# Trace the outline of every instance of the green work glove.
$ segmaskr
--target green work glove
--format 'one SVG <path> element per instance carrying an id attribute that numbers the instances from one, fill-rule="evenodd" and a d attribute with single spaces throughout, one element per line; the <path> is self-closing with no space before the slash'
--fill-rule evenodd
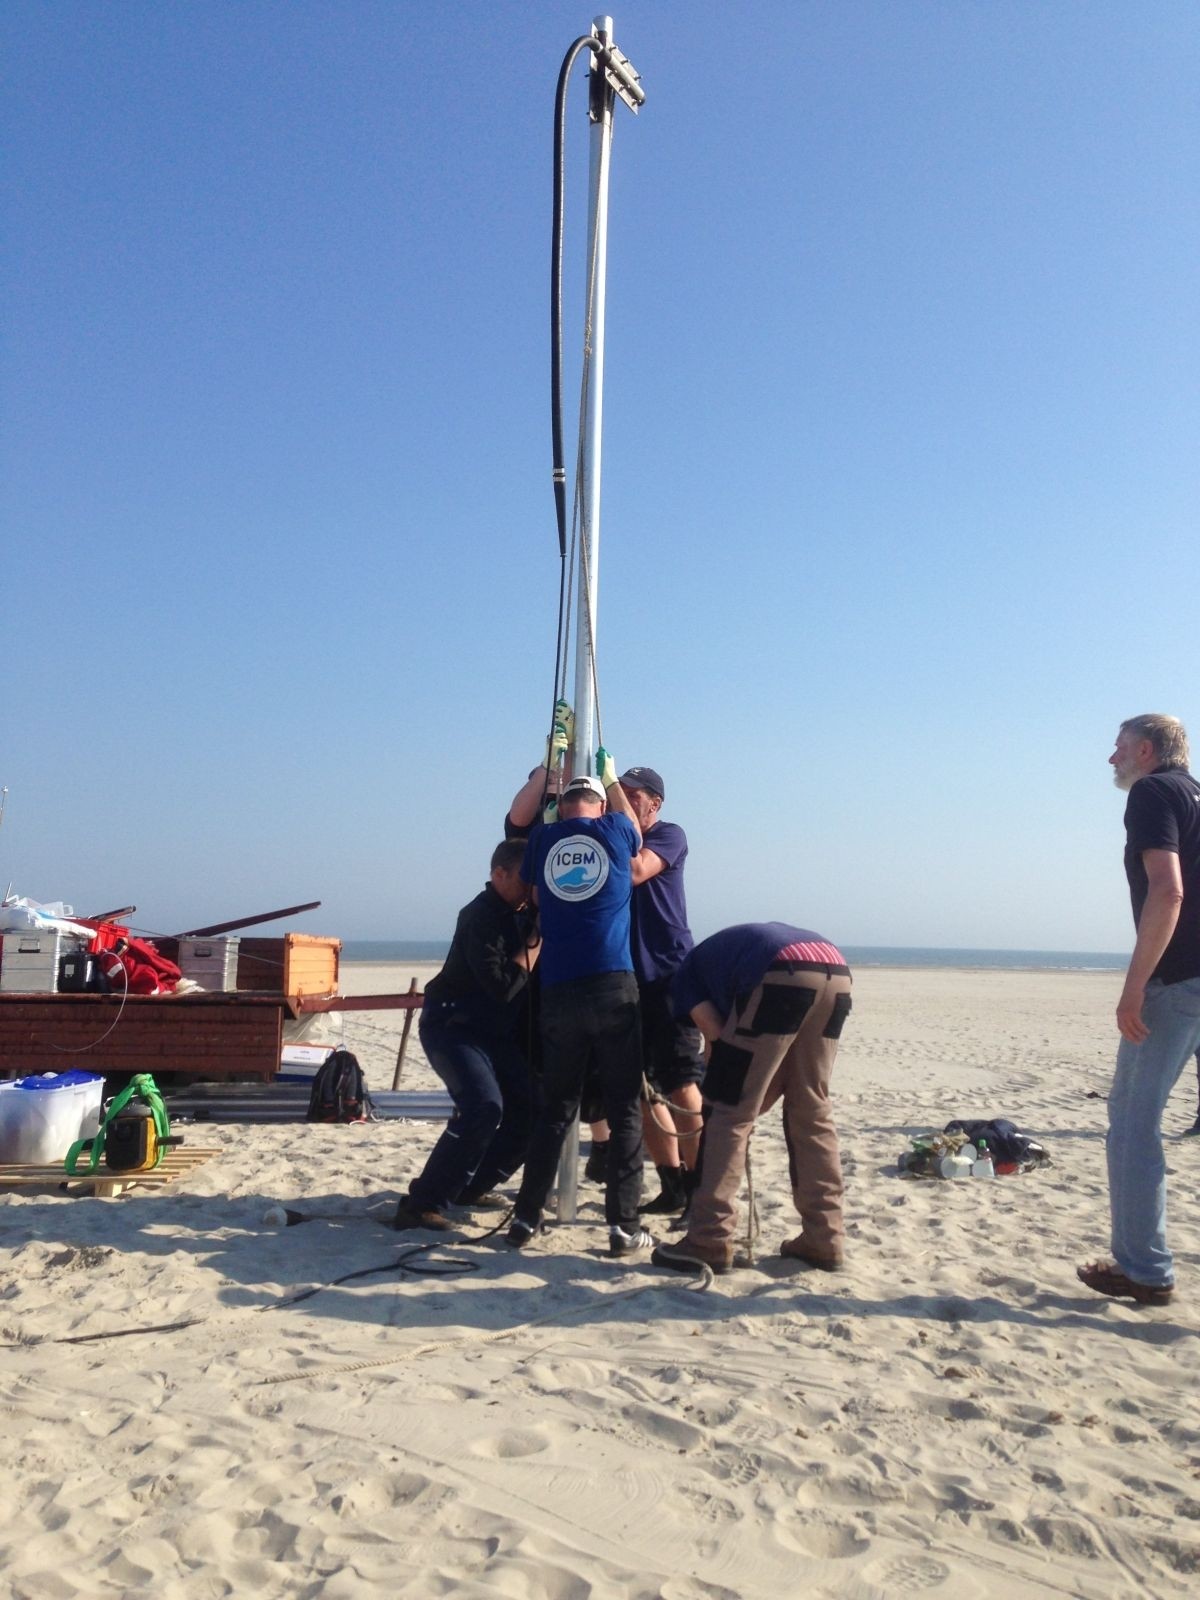
<path id="1" fill-rule="evenodd" d="M 565 734 L 569 743 L 573 735 L 574 727 L 574 715 L 572 707 L 563 699 L 558 699 L 555 703 L 553 721 L 556 734 L 561 729 Z"/>
<path id="2" fill-rule="evenodd" d="M 545 756 L 542 765 L 548 770 L 552 770 L 564 760 L 569 750 L 569 735 L 565 728 L 560 724 L 556 722 L 552 733 L 547 739 Z"/>
<path id="3" fill-rule="evenodd" d="M 616 768 L 608 751 L 602 745 L 597 751 L 596 763 L 597 775 L 601 783 L 606 790 L 618 783 Z"/>
<path id="4" fill-rule="evenodd" d="M 556 797 L 551 797 L 547 802 L 543 811 L 542 820 L 544 824 L 552 824 L 558 820 L 558 802 Z"/>

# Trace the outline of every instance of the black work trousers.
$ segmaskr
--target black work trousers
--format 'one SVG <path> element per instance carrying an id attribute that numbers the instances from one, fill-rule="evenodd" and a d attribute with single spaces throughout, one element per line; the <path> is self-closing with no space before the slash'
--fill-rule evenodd
<path id="1" fill-rule="evenodd" d="M 641 1198 L 643 1157 L 641 1111 L 642 1056 L 637 983 L 632 973 L 616 972 L 585 977 L 542 987 L 540 1028 L 543 1052 L 542 1106 L 536 1117 L 516 1206 L 516 1217 L 531 1224 L 538 1222 L 555 1178 L 564 1138 L 579 1109 L 585 1078 L 591 1068 L 598 1082 L 610 1131 L 605 1204 L 606 1221 L 629 1232 L 639 1227 L 638 1205 Z"/>

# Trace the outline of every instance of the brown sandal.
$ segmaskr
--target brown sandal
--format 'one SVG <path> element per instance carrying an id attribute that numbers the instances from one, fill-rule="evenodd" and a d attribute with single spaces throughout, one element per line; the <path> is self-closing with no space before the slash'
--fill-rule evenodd
<path id="1" fill-rule="evenodd" d="M 1078 1280 L 1095 1292 L 1114 1298 L 1132 1298 L 1138 1305 L 1161 1306 L 1169 1304 L 1174 1294 L 1174 1284 L 1154 1286 L 1137 1282 L 1129 1278 L 1113 1261 L 1097 1261 L 1076 1268 Z"/>

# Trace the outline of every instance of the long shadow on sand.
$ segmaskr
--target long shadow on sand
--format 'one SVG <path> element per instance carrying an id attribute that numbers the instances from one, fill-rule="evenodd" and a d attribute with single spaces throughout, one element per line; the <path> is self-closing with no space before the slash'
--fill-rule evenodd
<path id="1" fill-rule="evenodd" d="M 42 1271 L 63 1273 L 63 1291 L 85 1288 L 82 1270 L 102 1272 L 110 1251 L 146 1262 L 148 1282 L 171 1255 L 191 1254 L 203 1275 L 175 1286 L 201 1302 L 180 1316 L 226 1318 L 230 1310 L 262 1314 L 257 1327 L 277 1324 L 272 1337 L 300 1338 L 298 1324 L 336 1324 L 371 1332 L 377 1351 L 383 1334 L 394 1333 L 398 1348 L 444 1337 L 489 1334 L 550 1318 L 561 1328 L 704 1322 L 709 1325 L 801 1311 L 808 1320 L 906 1319 L 935 1326 L 1000 1323 L 1039 1330 L 1090 1329 L 1136 1343 L 1166 1345 L 1198 1336 L 1170 1311 L 1140 1312 L 1121 1322 L 1091 1296 L 1038 1290 L 1014 1303 L 989 1292 L 975 1296 L 907 1293 L 868 1298 L 840 1288 L 840 1281 L 773 1258 L 717 1281 L 708 1292 L 641 1259 L 610 1260 L 603 1252 L 604 1230 L 597 1214 L 565 1226 L 579 1246 L 573 1254 L 514 1251 L 479 1227 L 443 1237 L 398 1235 L 381 1222 L 395 1204 L 384 1197 L 354 1201 L 343 1195 L 308 1196 L 296 1209 L 340 1214 L 282 1230 L 262 1224 L 270 1196 L 146 1195 L 116 1202 L 58 1199 L 0 1208 L 0 1238 L 10 1251 L 40 1247 Z M 418 1244 L 429 1246 L 411 1263 L 447 1274 L 414 1278 L 398 1265 Z M 76 1322 L 74 1336 L 115 1332 L 110 1311 L 92 1327 Z M 366 1268 L 380 1272 L 339 1286 L 333 1280 Z M 143 1327 L 162 1324 L 148 1304 Z M 301 1290 L 318 1286 L 318 1293 L 295 1300 Z M 367 1204 L 383 1207 L 373 1219 Z"/>

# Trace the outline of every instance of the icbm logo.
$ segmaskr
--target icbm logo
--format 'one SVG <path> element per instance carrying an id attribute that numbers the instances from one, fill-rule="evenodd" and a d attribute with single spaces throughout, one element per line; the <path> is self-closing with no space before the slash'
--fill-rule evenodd
<path id="1" fill-rule="evenodd" d="M 607 881 L 610 865 L 607 853 L 595 840 L 586 835 L 576 835 L 560 840 L 547 855 L 544 872 L 547 887 L 558 899 L 569 902 L 584 900 L 597 894 Z"/>

